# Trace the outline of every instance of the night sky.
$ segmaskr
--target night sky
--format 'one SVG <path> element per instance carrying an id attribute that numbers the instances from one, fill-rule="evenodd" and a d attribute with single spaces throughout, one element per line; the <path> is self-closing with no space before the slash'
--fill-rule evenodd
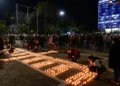
<path id="1" fill-rule="evenodd" d="M 85 24 L 86 25 L 90 28 L 92 29 L 96 29 L 97 27 L 97 9 L 98 1 L 96 0 L 49 0 L 55 2 L 57 7 L 58 7 L 58 9 L 64 10 L 66 14 L 66 15 L 71 16 L 81 24 Z M 1 14 L 4 12 L 8 11 L 15 12 L 15 5 L 16 3 L 21 4 L 32 6 L 35 6 L 38 2 L 39 1 L 46 1 L 44 0 L 0 0 L 0 14 Z M 0 15 L 1 17 L 2 15 Z"/>

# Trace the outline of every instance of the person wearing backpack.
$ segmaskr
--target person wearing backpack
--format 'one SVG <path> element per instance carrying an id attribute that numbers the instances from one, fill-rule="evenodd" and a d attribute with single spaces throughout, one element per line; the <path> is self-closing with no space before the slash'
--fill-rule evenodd
<path id="1" fill-rule="evenodd" d="M 99 80 L 100 79 L 100 75 L 107 70 L 106 69 L 106 68 L 102 63 L 98 57 L 94 57 L 92 54 L 92 56 L 88 56 L 89 66 L 88 66 L 90 71 L 92 72 L 96 72 L 97 74 L 97 78 L 96 76 L 95 80 Z"/>

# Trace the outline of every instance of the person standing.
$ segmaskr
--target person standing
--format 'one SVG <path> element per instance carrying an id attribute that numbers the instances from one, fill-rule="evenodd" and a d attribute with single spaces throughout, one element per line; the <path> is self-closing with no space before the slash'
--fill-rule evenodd
<path id="1" fill-rule="evenodd" d="M 119 62 L 120 54 L 120 40 L 119 42 L 118 38 L 114 38 L 113 40 L 112 38 L 112 45 L 109 52 L 109 67 L 113 69 L 114 71 L 114 80 L 112 80 L 110 81 L 116 84 L 119 84 L 120 72 L 120 60 Z"/>
<path id="2" fill-rule="evenodd" d="M 3 48 L 4 50 L 3 45 L 3 40 L 1 36 L 0 37 L 0 56 L 2 53 Z"/>

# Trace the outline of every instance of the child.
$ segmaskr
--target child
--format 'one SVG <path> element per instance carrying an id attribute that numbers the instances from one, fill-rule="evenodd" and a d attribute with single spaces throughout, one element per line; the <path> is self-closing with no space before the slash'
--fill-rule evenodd
<path id="1" fill-rule="evenodd" d="M 105 67 L 99 59 L 98 57 L 90 56 L 88 56 L 88 60 L 90 64 L 89 65 L 89 70 L 93 72 L 97 72 L 98 75 L 97 76 L 95 79 L 96 80 L 100 79 L 100 74 L 106 71 L 106 68 Z"/>

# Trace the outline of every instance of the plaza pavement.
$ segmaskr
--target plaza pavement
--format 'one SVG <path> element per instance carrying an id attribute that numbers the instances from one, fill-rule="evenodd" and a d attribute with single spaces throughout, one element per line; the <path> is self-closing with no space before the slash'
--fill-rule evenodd
<path id="1" fill-rule="evenodd" d="M 63 79 L 60 79 L 63 77 L 59 76 L 58 78 L 51 76 L 48 75 L 42 71 L 42 70 L 47 68 L 41 68 L 43 69 L 39 70 L 27 64 L 25 64 L 19 60 L 14 58 L 25 56 L 24 55 L 17 53 L 20 55 L 12 56 L 11 58 L 3 60 L 5 63 L 3 64 L 2 62 L 3 67 L 4 68 L 0 70 L 0 86 L 63 86 L 68 85 L 66 86 L 71 86 L 73 85 L 66 84 Z M 113 77 L 113 72 L 112 70 L 108 68 L 108 53 L 103 53 L 90 50 L 86 49 L 80 49 L 81 54 L 81 58 L 76 62 L 79 64 L 88 65 L 87 57 L 90 55 L 98 56 L 102 61 L 106 67 L 107 67 L 108 71 L 102 75 L 101 76 L 101 80 L 93 80 L 87 84 L 81 86 L 118 86 L 120 85 L 116 85 L 110 82 L 110 78 L 111 80 Z M 58 58 L 66 61 L 67 54 L 61 50 L 59 52 L 51 53 L 47 53 L 45 52 L 49 50 L 47 49 L 41 49 L 39 53 L 55 58 Z M 65 73 L 66 77 L 71 75 L 70 74 Z M 73 76 L 75 72 L 76 73 L 77 73 L 77 69 L 76 71 L 70 70 L 73 71 Z M 26 49 L 24 53 L 27 53 Z M 51 66 L 47 66 L 48 69 Z M 31 58 L 33 58 L 32 56 Z M 79 84 L 78 86 L 80 86 Z"/>

